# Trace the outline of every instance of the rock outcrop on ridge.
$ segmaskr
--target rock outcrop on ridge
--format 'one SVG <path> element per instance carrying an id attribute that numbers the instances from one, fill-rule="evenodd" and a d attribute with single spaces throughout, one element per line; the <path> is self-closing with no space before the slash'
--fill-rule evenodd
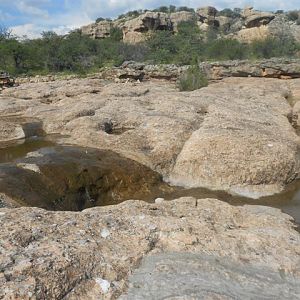
<path id="1" fill-rule="evenodd" d="M 282 36 L 294 38 L 300 42 L 300 26 L 298 20 L 290 20 L 287 13 L 276 13 L 258 11 L 250 7 L 230 13 L 219 12 L 215 7 L 201 7 L 195 11 L 181 11 L 169 13 L 154 11 L 145 11 L 134 17 L 125 16 L 113 21 L 109 20 L 105 20 L 85 26 L 80 29 L 82 33 L 96 39 L 104 38 L 110 36 L 110 32 L 111 28 L 118 28 L 123 31 L 123 41 L 130 43 L 138 43 L 143 41 L 147 38 L 149 33 L 161 30 L 167 30 L 176 33 L 179 23 L 189 21 L 196 22 L 201 30 L 205 32 L 210 29 L 216 29 L 221 33 L 230 38 L 234 38 L 247 43 L 256 40 L 264 39 L 268 37 L 275 36 L 282 38 Z"/>

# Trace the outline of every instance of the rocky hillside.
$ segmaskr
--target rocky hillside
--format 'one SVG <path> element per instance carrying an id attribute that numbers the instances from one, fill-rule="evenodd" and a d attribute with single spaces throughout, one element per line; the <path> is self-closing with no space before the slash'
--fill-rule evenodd
<path id="1" fill-rule="evenodd" d="M 237 9 L 233 10 L 225 9 L 219 12 L 215 7 L 208 7 L 200 8 L 196 10 L 167 12 L 151 11 L 145 11 L 138 13 L 133 16 L 129 13 L 114 20 L 101 20 L 95 23 L 85 26 L 80 29 L 83 35 L 87 35 L 95 39 L 102 39 L 110 36 L 112 28 L 117 28 L 122 30 L 123 34 L 123 40 L 128 43 L 137 43 L 145 40 L 149 33 L 161 30 L 167 30 L 176 33 L 177 29 L 179 23 L 189 21 L 196 22 L 200 29 L 204 32 L 211 30 L 215 30 L 217 34 L 237 39 L 242 42 L 252 42 L 253 40 L 262 39 L 272 36 L 280 37 L 283 35 L 292 37 L 300 42 L 300 37 L 299 12 L 292 12 L 286 13 L 279 11 L 275 13 L 258 11 L 253 9 L 252 7 L 248 7 L 243 10 Z"/>

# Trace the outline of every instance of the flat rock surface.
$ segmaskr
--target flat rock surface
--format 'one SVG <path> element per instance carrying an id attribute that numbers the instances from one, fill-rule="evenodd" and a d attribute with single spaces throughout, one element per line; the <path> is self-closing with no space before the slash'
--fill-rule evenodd
<path id="1" fill-rule="evenodd" d="M 32 118 L 38 118 L 43 121 L 43 128 L 46 133 L 57 133 L 69 135 L 63 142 L 85 146 L 112 150 L 147 166 L 163 175 L 165 179 L 175 184 L 191 187 L 200 186 L 230 191 L 256 198 L 266 194 L 270 194 L 281 191 L 287 184 L 297 178 L 300 168 L 298 151 L 299 139 L 291 121 L 292 108 L 286 99 L 295 91 L 299 90 L 300 80 L 287 81 L 275 79 L 257 78 L 229 78 L 218 83 L 212 84 L 206 88 L 191 92 L 179 92 L 175 85 L 162 81 L 139 83 L 110 83 L 97 79 L 77 79 L 44 83 L 31 83 L 5 90 L 0 98 L 0 115 L 17 114 Z"/>
<path id="2" fill-rule="evenodd" d="M 291 278 L 299 287 L 300 265 L 300 235 L 294 228 L 290 217 L 276 209 L 259 206 L 234 207 L 218 200 L 210 199 L 181 198 L 174 201 L 151 205 L 140 201 L 131 201 L 115 206 L 88 209 L 81 212 L 52 212 L 34 208 L 0 209 L 0 223 L 1 227 L 0 238 L 0 299 L 115 299 L 126 292 L 128 285 L 128 276 L 138 267 L 145 256 L 161 253 L 193 253 L 200 256 L 187 256 L 187 262 L 197 260 L 195 266 L 187 267 L 187 275 L 191 274 L 197 278 L 203 278 L 203 271 L 208 272 L 208 278 L 219 278 L 215 283 L 211 282 L 212 295 L 231 290 L 232 296 L 240 292 L 239 286 L 233 286 L 234 280 L 245 287 L 245 295 L 251 292 L 253 287 L 262 288 L 262 283 L 258 283 L 258 276 L 267 277 L 266 288 L 274 283 L 274 289 L 264 293 L 270 295 L 282 287 L 281 294 L 285 297 L 287 286 L 293 287 L 288 295 L 298 292 Z M 178 267 L 183 263 L 180 255 L 174 261 L 174 269 L 180 282 L 184 269 Z M 146 262 L 147 273 L 156 260 L 150 257 Z M 213 256 L 213 260 L 202 264 L 201 260 L 206 255 Z M 166 272 L 170 261 L 166 259 L 166 270 L 162 267 L 160 271 Z M 244 273 L 246 281 L 251 280 L 247 286 L 243 285 Z M 163 293 L 168 294 L 163 283 L 161 283 Z M 172 273 L 164 279 L 168 281 L 173 277 Z M 156 278 L 149 280 L 150 287 Z M 143 266 L 136 274 L 143 273 Z M 233 282 L 229 284 L 227 278 L 232 278 Z M 228 258 L 232 264 L 225 264 Z M 157 259 L 160 265 L 162 256 Z M 219 263 L 214 259 L 220 258 Z M 224 285 L 228 283 L 226 291 Z"/>
<path id="3" fill-rule="evenodd" d="M 292 300 L 300 299 L 300 293 L 299 278 L 286 274 L 282 271 L 275 272 L 271 269 L 257 265 L 251 266 L 244 263 L 240 263 L 234 262 L 227 258 L 222 258 L 200 254 L 184 253 L 166 253 L 146 257 L 139 268 L 134 273 L 130 278 L 129 291 L 119 299 L 128 300 L 134 300 L 171 299 L 182 300 L 187 299 L 191 300 L 202 299 L 218 299 L 222 300 L 237 299 L 281 299 Z"/>

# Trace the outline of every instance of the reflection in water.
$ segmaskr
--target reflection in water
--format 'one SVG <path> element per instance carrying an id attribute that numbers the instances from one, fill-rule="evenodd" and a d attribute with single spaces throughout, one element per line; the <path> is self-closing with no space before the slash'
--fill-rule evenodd
<path id="1" fill-rule="evenodd" d="M 24 157 L 28 154 L 27 153 L 35 151 L 44 147 L 54 146 L 54 142 L 52 142 L 41 137 L 33 137 L 25 140 L 19 140 L 17 141 L 12 144 L 0 144 L 0 163 L 12 162 L 16 159 Z"/>
<path id="2" fill-rule="evenodd" d="M 292 216 L 299 225 L 300 223 L 300 180 L 297 180 L 292 183 L 281 193 L 270 196 L 259 198 L 261 199 L 252 199 L 240 196 L 234 196 L 225 192 L 221 191 L 213 191 L 202 188 L 189 189 L 177 188 L 171 193 L 166 196 L 166 199 L 172 199 L 187 196 L 191 196 L 199 199 L 204 198 L 215 198 L 226 202 L 232 205 L 259 205 L 268 206 L 272 207 L 279 208 L 284 212 Z"/>

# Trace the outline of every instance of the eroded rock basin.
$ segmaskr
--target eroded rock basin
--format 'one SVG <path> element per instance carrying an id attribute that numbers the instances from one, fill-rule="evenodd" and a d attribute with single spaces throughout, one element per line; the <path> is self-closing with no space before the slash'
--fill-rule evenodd
<path id="1" fill-rule="evenodd" d="M 174 299 L 185 299 L 192 295 L 182 288 L 175 296 L 173 287 L 187 280 L 191 283 L 204 279 L 217 285 L 210 288 L 212 298 L 225 299 L 248 298 L 240 295 L 248 288 L 252 294 L 249 298 L 265 298 L 273 293 L 283 299 L 297 299 L 300 269 L 300 237 L 290 216 L 268 206 L 279 207 L 293 216 L 299 223 L 299 184 L 297 180 L 300 168 L 299 149 L 300 140 L 296 133 L 298 110 L 285 100 L 300 89 L 300 82 L 247 79 L 225 80 L 195 92 L 179 93 L 174 86 L 164 83 L 105 84 L 97 79 L 77 80 L 44 84 L 24 85 L 4 92 L 0 98 L 0 136 L 2 141 L 12 140 L 14 144 L 7 145 L 0 151 L 0 199 L 5 207 L 0 209 L 0 299 L 116 299 L 128 290 L 128 299 L 144 294 L 136 291 L 136 275 L 145 274 L 154 289 L 162 290 L 165 281 Z M 274 196 L 252 200 L 227 194 L 228 187 L 245 187 L 244 194 L 250 195 L 250 187 L 259 188 L 262 194 L 283 192 Z M 41 120 L 26 131 L 27 118 Z M 203 299 L 203 292 L 193 288 L 192 292 L 196 299 Z M 141 261 L 145 258 L 144 265 L 155 260 L 154 271 L 151 266 L 145 270 Z M 200 266 L 195 265 L 188 253 L 195 253 Z M 128 199 L 136 199 L 145 201 L 128 201 L 114 205 Z M 170 255 L 171 264 L 166 263 L 166 255 Z M 54 133 L 67 136 L 52 138 Z M 156 259 L 161 252 L 163 263 Z M 221 289 L 223 282 L 230 291 Z M 134 278 L 127 280 L 136 268 Z M 198 186 L 205 186 L 216 190 L 203 189 Z M 161 278 L 165 279 L 160 286 L 157 282 Z M 201 256 L 208 264 L 201 264 Z M 154 200 L 164 198 L 171 201 Z M 164 182 L 163 178 L 174 185 Z"/>
<path id="2" fill-rule="evenodd" d="M 300 224 L 300 180 L 293 181 L 282 193 L 256 199 L 257 200 L 239 196 L 234 196 L 223 191 L 215 191 L 203 188 L 193 188 L 189 189 L 170 185 L 164 182 L 161 175 L 145 166 L 110 151 L 67 145 L 58 145 L 55 141 L 55 136 L 35 137 L 5 146 L 0 147 L 0 193 L 6 194 L 5 200 L 0 195 L 1 206 L 29 206 L 38 207 L 50 210 L 64 210 L 79 211 L 91 207 L 98 206 L 115 205 L 130 199 L 138 199 L 152 203 L 158 198 L 169 200 L 189 196 L 197 199 L 214 198 L 227 202 L 233 205 L 262 205 L 279 208 L 284 212 L 292 216 L 296 222 Z"/>
<path id="3" fill-rule="evenodd" d="M 124 158 L 114 152 L 73 146 L 63 146 L 44 139 L 31 139 L 23 144 L 11 146 L 5 149 L 0 149 L 2 163 L 0 167 L 0 191 L 7 196 L 1 205 L 16 206 L 30 206 L 39 207 L 50 210 L 68 210 L 79 211 L 90 207 L 117 204 L 129 199 L 140 199 L 149 201 L 172 189 L 163 180 L 161 175 L 142 165 L 129 159 Z"/>

